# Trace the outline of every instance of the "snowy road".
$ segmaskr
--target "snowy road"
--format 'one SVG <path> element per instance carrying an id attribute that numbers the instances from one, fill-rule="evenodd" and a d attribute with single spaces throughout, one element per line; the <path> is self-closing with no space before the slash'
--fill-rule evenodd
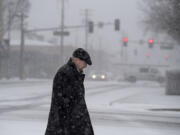
<path id="1" fill-rule="evenodd" d="M 123 134 L 128 135 L 132 135 L 136 134 L 141 135 L 179 135 L 180 131 L 180 117 L 177 113 L 159 112 L 153 112 L 138 110 L 139 108 L 152 107 L 157 107 L 152 105 L 157 100 L 156 96 L 161 95 L 164 88 L 156 84 L 133 84 L 114 82 L 85 82 L 86 92 L 86 97 L 88 108 L 89 108 L 96 135 L 110 135 L 108 134 L 116 135 Z M 48 80 L 41 81 L 37 81 L 13 82 L 10 83 L 6 82 L 0 82 L 0 135 L 10 135 L 14 133 L 18 135 L 26 133 L 26 135 L 38 135 L 43 134 L 46 126 L 47 118 L 49 112 L 49 108 L 51 96 L 51 92 L 52 82 Z M 158 100 L 158 107 L 160 106 L 164 107 L 167 101 L 164 101 L 165 98 L 168 99 L 168 105 L 175 107 L 180 107 L 173 103 L 176 102 L 180 102 L 180 97 L 175 97 L 171 100 L 172 97 L 162 97 L 161 101 Z M 149 100 L 151 96 L 155 97 L 152 101 Z M 142 105 L 146 103 L 146 106 Z M 155 92 L 157 94 L 152 94 Z M 143 104 L 140 102 L 143 101 Z"/>

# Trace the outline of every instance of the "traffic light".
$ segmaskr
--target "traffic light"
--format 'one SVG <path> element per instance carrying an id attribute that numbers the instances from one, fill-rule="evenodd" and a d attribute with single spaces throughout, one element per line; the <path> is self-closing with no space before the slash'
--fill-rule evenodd
<path id="1" fill-rule="evenodd" d="M 150 53 L 146 53 L 146 57 L 150 57 Z"/>
<path id="2" fill-rule="evenodd" d="M 169 57 L 167 53 L 165 56 L 164 56 L 167 61 Z"/>
<path id="3" fill-rule="evenodd" d="M 93 21 L 89 21 L 88 24 L 88 31 L 89 33 L 93 33 L 94 31 L 94 22 Z"/>
<path id="4" fill-rule="evenodd" d="M 154 40 L 151 38 L 148 40 L 149 48 L 153 48 Z"/>
<path id="5" fill-rule="evenodd" d="M 120 29 L 120 20 L 119 19 L 115 19 L 114 22 L 114 27 L 115 31 L 119 31 Z"/>
<path id="6" fill-rule="evenodd" d="M 126 48 L 128 42 L 128 38 L 126 37 L 124 37 L 123 40 L 123 44 Z"/>

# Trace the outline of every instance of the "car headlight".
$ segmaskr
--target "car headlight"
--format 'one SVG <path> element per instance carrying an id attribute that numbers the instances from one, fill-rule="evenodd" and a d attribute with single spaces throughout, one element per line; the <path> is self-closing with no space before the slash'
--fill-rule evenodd
<path id="1" fill-rule="evenodd" d="M 96 79 L 96 75 L 92 75 L 92 79 Z"/>
<path id="2" fill-rule="evenodd" d="M 106 78 L 105 75 L 101 75 L 101 79 L 105 79 Z"/>

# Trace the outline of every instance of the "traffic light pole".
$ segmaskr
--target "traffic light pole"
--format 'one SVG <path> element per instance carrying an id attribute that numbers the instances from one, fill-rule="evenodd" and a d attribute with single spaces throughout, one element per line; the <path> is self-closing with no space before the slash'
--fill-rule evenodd
<path id="1" fill-rule="evenodd" d="M 63 64 L 64 60 L 64 53 L 63 55 L 64 51 L 64 36 L 62 33 L 60 36 L 60 63 Z M 62 4 L 61 11 L 61 31 L 63 34 L 64 30 L 64 0 L 62 0 L 61 6 Z"/>
<path id="2" fill-rule="evenodd" d="M 61 53 L 60 58 L 61 58 L 60 62 L 61 62 L 63 58 L 63 54 L 64 38 L 65 35 L 63 34 L 65 29 L 72 29 L 85 28 L 85 48 L 87 51 L 88 47 L 88 41 L 89 33 L 88 29 L 89 23 L 89 11 L 87 8 L 85 11 L 85 25 L 68 26 L 65 26 L 64 23 L 64 0 L 62 0 L 62 10 L 61 14 L 62 12 L 61 17 L 61 27 L 44 28 L 36 29 L 32 29 L 26 30 L 26 33 L 36 32 L 43 31 L 55 31 L 60 30 L 61 34 L 60 35 L 60 44 L 61 46 L 60 51 Z M 108 22 L 107 23 L 103 23 L 103 25 L 112 25 L 115 23 Z M 99 26 L 99 24 L 95 24 L 94 26 Z"/>

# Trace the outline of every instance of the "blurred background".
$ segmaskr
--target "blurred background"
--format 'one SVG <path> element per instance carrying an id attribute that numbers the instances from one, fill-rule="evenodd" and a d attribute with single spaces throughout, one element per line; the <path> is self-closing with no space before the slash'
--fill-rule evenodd
<path id="1" fill-rule="evenodd" d="M 49 0 L 45 1 L 41 0 L 35 1 L 37 0 L 1 0 L 0 5 L 1 9 L 0 20 L 0 39 L 1 43 L 0 52 L 0 78 L 18 78 L 22 79 L 29 78 L 52 78 L 59 67 L 65 63 L 71 57 L 72 51 L 76 48 L 81 47 L 87 49 L 92 57 L 93 66 L 85 71 L 88 75 L 91 70 L 109 72 L 114 75 L 114 79 L 122 77 L 129 71 L 133 69 L 137 70 L 141 67 L 152 67 L 157 69 L 164 73 L 168 69 L 179 67 L 180 61 L 178 56 L 179 52 L 179 39 L 178 14 L 179 8 L 174 8 L 175 3 L 168 0 L 164 2 L 153 0 L 149 2 L 141 0 L 127 1 L 120 1 L 116 0 L 112 2 L 100 0 L 98 1 L 87 1 L 82 0 L 74 1 L 66 0 L 62 1 L 58 0 Z"/>

